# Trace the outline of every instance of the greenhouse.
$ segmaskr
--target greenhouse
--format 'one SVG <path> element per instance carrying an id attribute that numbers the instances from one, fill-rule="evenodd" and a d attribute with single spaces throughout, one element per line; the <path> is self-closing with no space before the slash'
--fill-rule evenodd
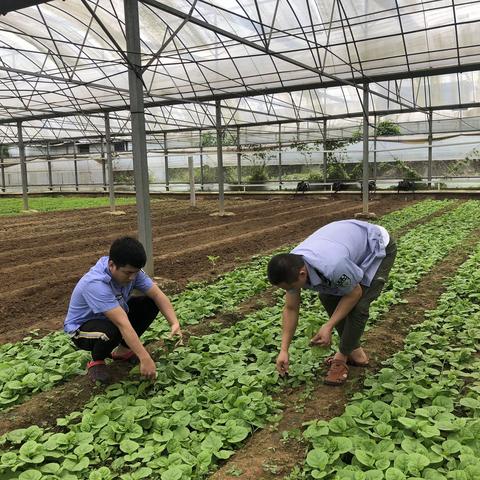
<path id="1" fill-rule="evenodd" d="M 0 480 L 262 480 L 480 480 L 480 46 L 477 30 L 480 20 L 480 0 L 1 0 L 0 9 Z"/>

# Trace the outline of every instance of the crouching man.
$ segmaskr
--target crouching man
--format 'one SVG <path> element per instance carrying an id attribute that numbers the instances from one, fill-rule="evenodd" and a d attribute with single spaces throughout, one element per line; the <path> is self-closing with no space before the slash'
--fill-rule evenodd
<path id="1" fill-rule="evenodd" d="M 322 303 L 330 318 L 310 341 L 312 346 L 330 346 L 333 328 L 337 330 L 340 339 L 338 352 L 326 361 L 330 368 L 324 381 L 328 385 L 341 385 L 346 381 L 348 374 L 348 365 L 367 366 L 369 360 L 360 343 L 369 315 L 370 303 L 379 296 L 386 282 L 396 255 L 396 245 L 385 228 L 366 222 L 354 220 L 344 220 L 328 224 L 316 231 L 288 254 L 279 254 L 271 258 L 268 267 L 268 276 L 270 283 L 286 290 L 286 301 L 282 316 L 283 322 L 281 349 L 276 362 L 278 371 L 282 375 L 288 372 L 289 362 L 288 350 L 297 327 L 302 289 L 309 289 L 318 292 Z"/>
<path id="2" fill-rule="evenodd" d="M 171 303 L 167 297 L 142 269 L 146 262 L 146 254 L 142 244 L 132 237 L 123 237 L 115 240 L 111 246 L 109 256 L 101 257 L 97 262 L 79 281 L 73 291 L 64 325 L 64 329 L 78 348 L 92 352 L 92 359 L 87 365 L 87 374 L 93 382 L 109 383 L 110 376 L 104 359 L 111 357 L 116 360 L 140 363 L 140 373 L 144 378 L 152 379 L 156 378 L 156 365 L 140 340 L 141 335 L 147 330 L 160 311 L 171 326 L 171 336 L 183 334 Z M 135 288 L 145 295 L 130 296 Z"/>

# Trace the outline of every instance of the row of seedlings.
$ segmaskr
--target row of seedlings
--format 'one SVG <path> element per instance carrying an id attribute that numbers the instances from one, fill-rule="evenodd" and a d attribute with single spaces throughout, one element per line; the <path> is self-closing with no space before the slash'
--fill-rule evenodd
<path id="1" fill-rule="evenodd" d="M 75 349 L 70 340 L 63 332 L 55 332 L 38 339 L 33 335 L 26 338 L 20 343 L 0 345 L 0 410 L 7 408 L 20 403 L 39 391 L 47 391 L 57 384 L 75 375 L 83 373 L 89 354 Z M 213 316 L 218 312 L 233 310 L 242 302 L 264 291 L 268 285 L 264 273 L 269 258 L 255 258 L 247 265 L 228 273 L 211 285 L 192 285 L 183 292 L 172 297 L 172 302 L 182 325 L 193 325 Z M 427 200 L 387 215 L 382 219 L 382 223 L 391 231 L 398 231 L 406 225 L 433 214 L 446 207 L 451 205 L 455 202 L 448 200 L 441 201 Z M 167 328 L 164 320 L 160 317 L 144 335 L 142 339 L 147 343 L 163 336 L 167 333 Z"/>
<path id="2" fill-rule="evenodd" d="M 188 346 L 180 348 L 158 362 L 159 376 L 155 383 L 133 381 L 115 385 L 91 401 L 82 412 L 76 412 L 57 422 L 64 430 L 57 432 L 34 426 L 11 432 L 3 437 L 6 449 L 0 460 L 0 471 L 8 478 L 27 478 L 39 471 L 44 478 L 128 479 L 150 477 L 164 480 L 196 478 L 203 478 L 218 461 L 230 457 L 236 445 L 243 441 L 252 430 L 264 426 L 277 411 L 278 405 L 271 396 L 282 387 L 275 370 L 274 362 L 279 342 L 281 301 L 274 307 L 265 308 L 226 330 L 199 338 L 191 338 Z M 480 205 L 476 202 L 468 202 L 445 216 L 414 229 L 399 241 L 399 257 L 404 258 L 392 279 L 386 299 L 374 308 L 384 309 L 397 301 L 401 291 L 415 284 L 411 272 L 416 272 L 417 281 L 440 259 L 464 240 L 473 229 L 480 226 Z M 296 354 L 302 356 L 303 369 L 292 369 L 292 376 L 282 382 L 289 385 L 300 384 L 311 378 L 323 360 L 311 354 L 306 339 L 298 337 L 295 342 Z M 318 306 L 311 302 L 305 308 L 311 316 L 318 312 Z M 308 321 L 302 324 L 303 334 L 309 326 Z"/>
<path id="3" fill-rule="evenodd" d="M 480 472 L 480 359 L 478 354 L 480 343 L 480 243 L 474 253 L 459 269 L 456 275 L 448 281 L 448 289 L 440 297 L 437 308 L 425 314 L 426 321 L 413 327 L 405 342 L 405 349 L 386 361 L 381 371 L 365 381 L 366 390 L 355 395 L 344 414 L 328 422 L 320 420 L 311 423 L 303 434 L 313 447 L 308 453 L 303 471 L 292 474 L 290 479 L 305 478 L 347 480 L 479 480 Z"/>

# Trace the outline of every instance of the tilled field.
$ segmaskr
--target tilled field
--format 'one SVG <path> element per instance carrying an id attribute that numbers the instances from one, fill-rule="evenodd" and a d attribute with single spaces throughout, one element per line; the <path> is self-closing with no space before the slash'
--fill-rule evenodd
<path id="1" fill-rule="evenodd" d="M 317 196 L 299 198 L 275 197 L 258 199 L 248 198 L 227 199 L 226 209 L 236 215 L 224 217 L 209 216 L 217 210 L 217 201 L 200 197 L 197 209 L 190 207 L 188 200 L 163 199 L 152 202 L 152 219 L 155 261 L 155 274 L 160 285 L 168 292 L 181 289 L 191 281 L 210 280 L 219 274 L 230 270 L 255 254 L 271 251 L 279 246 L 300 241 L 320 226 L 332 220 L 351 217 L 362 208 L 359 199 L 333 199 Z M 0 276 L 0 343 L 18 340 L 34 328 L 47 331 L 61 328 L 71 292 L 76 282 L 101 255 L 106 255 L 110 244 L 116 236 L 137 234 L 136 207 L 125 207 L 126 216 L 109 216 L 104 209 L 90 209 L 3 218 L 0 229 L 0 261 L 2 265 Z M 386 202 L 375 201 L 371 203 L 371 211 L 382 214 L 401 208 L 414 200 L 396 197 Z M 212 263 L 212 257 L 219 258 Z"/>
<path id="2" fill-rule="evenodd" d="M 357 199 L 304 198 L 237 199 L 226 206 L 237 215 L 220 219 L 207 215 L 216 210 L 216 203 L 205 199 L 194 212 L 185 201 L 161 201 L 153 207 L 156 276 L 167 291 L 181 290 L 191 280 L 213 280 L 221 273 L 227 274 L 212 284 L 186 290 L 172 299 L 181 316 L 187 341 L 185 347 L 168 353 L 155 333 L 146 341 L 160 368 L 155 386 L 127 377 L 129 368 L 111 364 L 117 383 L 102 393 L 74 368 L 77 361 L 63 343 L 63 335 L 55 333 L 39 340 L 31 337 L 18 347 L 5 345 L 4 368 L 10 368 L 2 398 L 12 397 L 13 406 L 0 414 L 0 430 L 8 441 L 0 469 L 11 478 L 39 478 L 44 472 L 82 472 L 81 479 L 114 474 L 142 471 L 143 478 L 267 479 L 292 477 L 315 478 L 330 472 L 362 470 L 371 470 L 370 461 L 358 446 L 360 442 L 382 457 L 374 477 L 392 478 L 414 469 L 436 478 L 437 468 L 428 467 L 442 461 L 441 471 L 476 470 L 473 455 L 467 466 L 436 455 L 435 451 L 471 449 L 468 437 L 450 436 L 458 421 L 447 410 L 458 412 L 460 424 L 476 421 L 475 384 L 460 393 L 464 378 L 478 372 L 478 320 L 469 317 L 478 310 L 476 293 L 479 256 L 479 202 L 412 202 L 421 198 L 394 197 L 384 204 L 372 203 L 371 210 L 380 216 L 395 211 L 378 220 L 396 237 L 399 249 L 388 287 L 372 308 L 365 343 L 371 362 L 366 382 L 363 369 L 353 368 L 346 386 L 333 388 L 321 385 L 327 351 L 314 351 L 307 346 L 312 330 L 324 318 L 314 295 L 302 301 L 302 318 L 291 346 L 291 371 L 287 379 L 274 378 L 274 366 L 283 301 L 262 277 L 270 250 L 297 242 L 328 221 L 351 217 L 361 208 Z M 45 217 L 50 224 L 45 230 L 17 217 L 26 247 L 13 265 L 6 262 L 4 271 L 38 284 L 39 292 L 50 293 L 44 266 L 74 281 L 107 249 L 112 239 L 123 233 L 135 234 L 134 209 L 130 209 L 127 217 L 102 217 L 99 209 L 81 212 L 89 224 L 104 218 L 100 241 L 81 234 L 82 224 L 58 213 L 58 225 L 64 220 L 68 227 L 54 230 L 53 214 Z M 402 463 L 413 443 L 401 441 L 419 426 L 427 430 L 417 439 L 420 463 Z M 64 310 L 46 310 L 45 320 L 36 322 L 43 332 L 60 329 Z M 435 439 L 424 415 L 428 408 L 444 410 Z M 5 249 L 22 241 L 13 238 L 15 221 L 4 227 Z M 406 384 L 390 407 L 393 382 L 385 383 L 391 376 Z M 428 354 L 412 364 L 421 344 L 439 358 L 426 362 Z M 280 399 L 282 414 L 278 424 L 265 426 L 263 419 L 278 411 Z M 5 300 L 27 288 L 18 281 L 9 291 L 4 281 Z M 4 340 L 32 327 L 25 308 L 25 321 L 18 331 L 4 332 Z M 22 359 L 31 354 L 32 366 L 11 362 L 12 352 Z M 55 370 L 54 352 L 63 351 L 66 364 Z M 333 447 L 351 452 L 342 458 L 322 451 Z M 36 247 L 29 228 L 50 243 Z M 365 438 L 368 428 L 362 408 L 371 416 L 372 440 Z M 267 257 L 248 263 L 248 268 L 235 269 L 255 255 L 265 253 Z M 324 445 L 326 427 L 340 441 Z M 72 446 L 65 447 L 62 439 L 75 435 L 79 435 Z M 38 390 L 40 376 L 49 384 L 45 391 Z M 350 422 L 358 421 L 361 427 L 347 431 Z M 67 303 L 70 289 L 64 288 L 62 301 Z M 381 430 L 381 452 L 374 449 Z M 451 368 L 432 368 L 448 360 Z M 48 262 L 48 252 L 56 251 L 55 260 Z M 111 452 L 99 461 L 96 452 Z M 421 325 L 405 339 L 412 325 Z M 33 458 L 26 456 L 27 451 L 40 452 Z M 441 377 L 436 383 L 429 380 L 432 374 Z M 396 417 L 381 413 L 391 408 Z M 177 448 L 186 459 L 178 462 Z M 68 270 L 68 265 L 75 265 L 79 273 Z M 65 238 L 65 249 L 55 235 Z M 305 423 L 317 419 L 303 432 Z M 376 373 L 386 359 L 387 367 Z M 42 275 L 35 279 L 35 266 Z M 64 462 L 51 463 L 64 455 Z M 112 441 L 110 433 L 121 432 Z M 88 448 L 80 444 L 88 438 Z"/>

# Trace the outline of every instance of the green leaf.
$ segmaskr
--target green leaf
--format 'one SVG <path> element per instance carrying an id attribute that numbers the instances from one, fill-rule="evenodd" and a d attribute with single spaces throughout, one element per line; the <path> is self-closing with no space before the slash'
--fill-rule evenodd
<path id="1" fill-rule="evenodd" d="M 68 458 L 63 462 L 62 466 L 65 470 L 73 472 L 80 472 L 88 468 L 90 462 L 88 458 L 87 457 L 83 457 L 78 461 L 74 461 Z"/>
<path id="2" fill-rule="evenodd" d="M 377 423 L 379 424 L 375 425 L 374 429 L 377 434 L 383 437 L 385 437 L 391 433 L 392 429 L 393 428 L 389 425 L 385 423 Z"/>
<path id="3" fill-rule="evenodd" d="M 319 470 L 323 470 L 328 463 L 329 457 L 325 451 L 315 448 L 309 452 L 306 459 L 306 463 L 311 467 Z"/>
<path id="4" fill-rule="evenodd" d="M 430 438 L 441 435 L 440 434 L 440 430 L 434 426 L 430 425 L 422 425 L 418 430 L 419 434 L 426 438 Z"/>
<path id="5" fill-rule="evenodd" d="M 408 471 L 413 474 L 418 474 L 419 476 L 423 469 L 429 465 L 430 461 L 428 457 L 424 455 L 417 453 L 410 453 L 408 460 Z"/>
<path id="6" fill-rule="evenodd" d="M 462 446 L 458 441 L 452 440 L 447 440 L 442 443 L 442 448 L 446 455 L 449 456 L 459 452 L 461 450 Z"/>
<path id="7" fill-rule="evenodd" d="M 365 480 L 383 480 L 384 478 L 383 471 L 379 470 L 370 470 L 365 472 Z"/>
<path id="8" fill-rule="evenodd" d="M 109 468 L 104 466 L 105 467 L 101 467 L 97 470 L 91 472 L 89 476 L 89 480 L 110 480 L 113 478 L 111 472 Z"/>
<path id="9" fill-rule="evenodd" d="M 172 439 L 174 434 L 172 430 L 166 430 L 161 433 L 155 432 L 154 431 L 153 437 L 154 441 L 160 443 L 166 443 Z"/>
<path id="10" fill-rule="evenodd" d="M 408 470 L 409 454 L 404 453 L 402 452 L 397 455 L 394 460 L 394 467 L 399 470 L 406 473 Z"/>
<path id="11" fill-rule="evenodd" d="M 450 398 L 445 396 L 440 395 L 436 397 L 435 397 L 431 405 L 443 407 L 444 408 L 448 411 L 450 412 L 452 411 L 454 407 L 453 400 Z"/>
<path id="12" fill-rule="evenodd" d="M 177 466 L 173 466 L 161 474 L 161 480 L 179 480 L 183 477 L 183 472 L 181 468 Z"/>
<path id="13" fill-rule="evenodd" d="M 18 480 L 39 480 L 42 478 L 42 474 L 39 471 L 31 469 L 21 473 L 18 477 Z"/>
<path id="14" fill-rule="evenodd" d="M 236 427 L 231 427 L 227 432 L 227 440 L 231 443 L 237 443 L 242 441 L 249 435 L 250 431 L 248 428 L 240 426 L 234 426 Z"/>
<path id="15" fill-rule="evenodd" d="M 388 480 L 404 480 L 406 479 L 406 475 L 400 470 L 394 467 L 391 467 L 386 471 L 385 475 L 385 479 Z"/>
<path id="16" fill-rule="evenodd" d="M 220 450 L 216 452 L 214 452 L 215 457 L 219 458 L 224 460 L 230 458 L 234 453 L 234 451 L 230 450 Z"/>
<path id="17" fill-rule="evenodd" d="M 56 463 L 48 463 L 40 467 L 40 470 L 44 473 L 57 474 L 59 471 L 61 467 L 60 468 L 60 464 Z"/>
<path id="18" fill-rule="evenodd" d="M 17 464 L 18 462 L 18 457 L 16 453 L 12 452 L 6 452 L 1 456 L 0 460 L 2 465 L 7 466 L 11 466 L 11 467 Z"/>
<path id="19" fill-rule="evenodd" d="M 212 452 L 202 451 L 198 454 L 197 459 L 197 470 L 200 472 L 207 472 L 212 462 Z"/>
<path id="20" fill-rule="evenodd" d="M 349 438 L 345 437 L 334 437 L 330 440 L 330 444 L 335 447 L 336 454 L 337 453 L 342 454 L 351 451 L 353 451 L 353 446 L 352 442 Z"/>
<path id="21" fill-rule="evenodd" d="M 411 419 L 407 417 L 399 417 L 398 420 L 400 423 L 409 429 L 416 430 L 417 425 L 417 421 L 415 419 Z"/>
<path id="22" fill-rule="evenodd" d="M 355 452 L 355 456 L 359 462 L 366 466 L 370 467 L 374 467 L 375 460 L 367 451 L 361 450 L 356 450 Z"/>
<path id="23" fill-rule="evenodd" d="M 310 474 L 314 479 L 321 479 L 325 478 L 328 474 L 328 472 L 322 471 L 320 471 L 315 469 L 311 471 Z"/>
<path id="24" fill-rule="evenodd" d="M 214 432 L 210 432 L 204 440 L 203 439 L 202 445 L 202 449 L 213 453 L 218 452 L 221 448 L 223 444 L 223 438 L 218 434 Z"/>
<path id="25" fill-rule="evenodd" d="M 375 467 L 383 471 L 390 467 L 390 461 L 389 459 L 385 457 L 381 457 L 375 461 Z"/>
<path id="26" fill-rule="evenodd" d="M 347 426 L 346 422 L 343 418 L 339 417 L 337 417 L 330 420 L 329 425 L 329 429 L 334 432 L 338 433 L 342 433 L 346 431 L 347 430 Z"/>
<path id="27" fill-rule="evenodd" d="M 477 410 L 475 409 L 480 409 L 480 401 L 471 397 L 466 397 L 461 399 L 459 403 L 463 406 L 472 409 Z"/>
<path id="28" fill-rule="evenodd" d="M 74 449 L 74 453 L 80 457 L 82 457 L 93 450 L 93 448 L 94 448 L 92 444 L 81 444 Z"/>
<path id="29" fill-rule="evenodd" d="M 151 468 L 147 467 L 143 467 L 139 469 L 132 473 L 132 477 L 137 480 L 138 479 L 148 478 L 152 476 L 151 475 L 153 471 Z"/>
<path id="30" fill-rule="evenodd" d="M 134 452 L 139 449 L 139 445 L 138 443 L 134 441 L 129 439 L 124 439 L 120 444 L 120 450 L 124 452 L 125 453 L 130 454 Z"/>

